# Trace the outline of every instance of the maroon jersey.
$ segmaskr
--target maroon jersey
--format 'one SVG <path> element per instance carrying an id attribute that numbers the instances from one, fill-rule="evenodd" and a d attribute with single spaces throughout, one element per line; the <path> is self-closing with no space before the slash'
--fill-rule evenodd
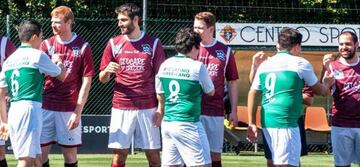
<path id="1" fill-rule="evenodd" d="M 302 88 L 302 93 L 308 96 L 309 97 L 314 97 L 314 94 L 310 87 L 305 85 L 303 89 Z"/>
<path id="2" fill-rule="evenodd" d="M 120 35 L 109 40 L 104 51 L 100 67 L 100 71 L 104 70 L 110 62 L 115 62 L 119 64 L 120 68 L 116 73 L 112 106 L 114 108 L 131 110 L 152 108 L 157 106 L 157 103 L 155 93 L 155 76 L 162 62 L 164 61 L 165 57 L 164 51 L 161 43 L 159 39 L 146 35 L 142 31 L 141 37 L 135 40 L 126 38 L 128 36 Z"/>
<path id="3" fill-rule="evenodd" d="M 202 115 L 215 116 L 224 116 L 224 104 L 223 100 L 224 96 L 224 88 L 225 80 L 227 81 L 238 80 L 238 73 L 234 56 L 231 50 L 231 48 L 215 40 L 212 44 L 205 46 L 201 44 L 199 53 L 198 60 L 202 62 L 206 65 L 209 74 L 213 82 L 215 88 L 215 92 L 214 96 L 209 96 L 205 94 L 202 95 L 202 105 L 201 109 Z"/>
<path id="4" fill-rule="evenodd" d="M 95 74 L 93 63 L 92 52 L 89 44 L 79 37 L 74 33 L 73 37 L 70 41 L 66 42 L 62 41 L 59 37 L 55 36 L 43 41 L 41 44 L 40 49 L 49 55 L 50 57 L 55 54 L 61 54 L 61 60 L 64 65 L 66 69 L 66 73 L 65 78 L 63 82 L 49 76 L 45 77 L 45 83 L 43 97 L 43 108 L 49 110 L 64 112 L 71 112 L 75 110 L 76 105 L 78 98 L 79 93 L 82 83 L 82 77 L 93 77 Z"/>
<path id="5" fill-rule="evenodd" d="M 1 72 L 3 62 L 16 50 L 16 46 L 6 37 L 3 36 L 2 38 L 0 35 L 0 57 L 1 55 L 0 62 L 0 70 Z"/>
<path id="6" fill-rule="evenodd" d="M 343 127 L 356 128 L 360 128 L 360 71 L 360 67 L 359 58 L 357 63 L 350 65 L 340 58 L 340 59 L 335 61 L 330 64 L 330 70 L 333 74 L 335 78 L 335 83 L 333 95 L 333 99 L 334 99 L 331 116 L 332 116 L 331 122 L 332 126 Z"/>

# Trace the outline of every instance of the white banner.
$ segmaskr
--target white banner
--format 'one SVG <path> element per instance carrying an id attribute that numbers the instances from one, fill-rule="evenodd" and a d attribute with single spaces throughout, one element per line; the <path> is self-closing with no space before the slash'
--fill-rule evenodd
<path id="1" fill-rule="evenodd" d="M 273 24 L 251 23 L 216 23 L 216 38 L 220 41 L 228 45 L 250 45 L 265 46 L 269 45 L 274 46 L 276 43 L 278 34 L 283 27 L 289 27 L 294 28 L 300 31 L 303 35 L 302 46 L 338 46 L 338 41 L 337 39 L 339 34 L 344 31 L 351 31 L 355 33 L 359 36 L 360 34 L 360 25 L 354 25 L 332 24 Z"/>

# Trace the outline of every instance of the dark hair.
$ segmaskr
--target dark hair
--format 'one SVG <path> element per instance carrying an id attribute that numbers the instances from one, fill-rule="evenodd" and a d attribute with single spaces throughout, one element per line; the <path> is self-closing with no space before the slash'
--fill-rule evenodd
<path id="1" fill-rule="evenodd" d="M 278 36 L 278 42 L 280 49 L 287 50 L 291 50 L 295 45 L 300 44 L 301 44 L 302 40 L 302 34 L 297 30 L 292 28 L 284 27 L 280 32 Z"/>
<path id="2" fill-rule="evenodd" d="M 41 28 L 41 24 L 37 21 L 32 19 L 27 19 L 29 20 L 23 20 L 20 24 L 18 28 L 18 35 L 21 42 L 29 42 L 32 36 L 35 35 L 39 36 L 42 30 Z"/>
<path id="3" fill-rule="evenodd" d="M 201 38 L 199 34 L 194 32 L 194 30 L 190 28 L 181 28 L 176 35 L 175 42 L 175 47 L 176 51 L 182 54 L 187 54 L 191 51 L 194 46 L 198 49 L 201 41 Z"/>
<path id="4" fill-rule="evenodd" d="M 340 38 L 341 35 L 345 35 L 346 34 L 351 35 L 352 39 L 354 43 L 354 44 L 358 42 L 358 38 L 356 34 L 354 32 L 350 31 L 346 31 L 342 32 L 339 36 Z"/>
<path id="5" fill-rule="evenodd" d="M 133 3 L 126 3 L 120 6 L 115 9 L 116 14 L 123 14 L 128 16 L 132 19 L 136 16 L 140 17 L 139 18 L 139 20 L 141 20 L 142 12 L 141 8 L 140 8 L 136 5 Z"/>

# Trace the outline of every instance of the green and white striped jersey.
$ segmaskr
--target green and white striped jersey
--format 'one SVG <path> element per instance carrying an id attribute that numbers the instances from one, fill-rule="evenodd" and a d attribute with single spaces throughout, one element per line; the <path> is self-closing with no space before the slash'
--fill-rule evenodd
<path id="1" fill-rule="evenodd" d="M 262 127 L 269 128 L 286 128 L 297 127 L 297 121 L 303 111 L 302 98 L 302 89 L 305 83 L 309 86 L 312 86 L 316 84 L 318 80 L 310 63 L 302 57 L 294 56 L 285 51 L 279 52 L 268 60 L 261 64 L 255 76 L 251 89 L 259 90 L 262 91 L 262 100 L 261 121 Z"/>
<path id="2" fill-rule="evenodd" d="M 178 55 L 168 59 L 161 65 L 158 73 L 156 77 L 156 91 L 158 94 L 163 93 L 165 97 L 165 110 L 164 117 L 163 121 L 166 121 L 170 122 L 174 121 L 181 122 L 198 122 L 199 120 L 201 109 L 201 97 L 202 91 L 208 93 L 214 90 L 214 86 L 210 78 L 206 68 L 202 63 L 194 60 L 187 56 Z"/>
<path id="3" fill-rule="evenodd" d="M 44 73 L 53 77 L 57 76 L 61 73 L 61 69 L 57 66 L 50 60 L 49 56 L 40 50 L 34 49 L 28 46 L 21 46 L 3 63 L 3 69 L 0 75 L 0 87 L 8 87 L 10 96 L 12 102 L 22 100 L 29 100 L 33 101 L 42 102 L 42 97 L 44 81 Z"/>

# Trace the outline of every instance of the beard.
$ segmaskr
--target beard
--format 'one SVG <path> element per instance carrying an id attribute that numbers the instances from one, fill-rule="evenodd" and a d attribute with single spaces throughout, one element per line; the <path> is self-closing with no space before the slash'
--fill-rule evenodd
<path id="1" fill-rule="evenodd" d="M 343 58 L 348 60 L 353 58 L 356 54 L 356 51 L 354 50 L 349 53 L 344 55 L 342 54 L 341 53 L 341 57 L 343 57 Z"/>
<path id="2" fill-rule="evenodd" d="M 135 27 L 133 23 L 132 22 L 128 25 L 123 27 L 121 27 L 121 34 L 125 35 L 129 35 L 130 34 L 134 31 Z"/>

